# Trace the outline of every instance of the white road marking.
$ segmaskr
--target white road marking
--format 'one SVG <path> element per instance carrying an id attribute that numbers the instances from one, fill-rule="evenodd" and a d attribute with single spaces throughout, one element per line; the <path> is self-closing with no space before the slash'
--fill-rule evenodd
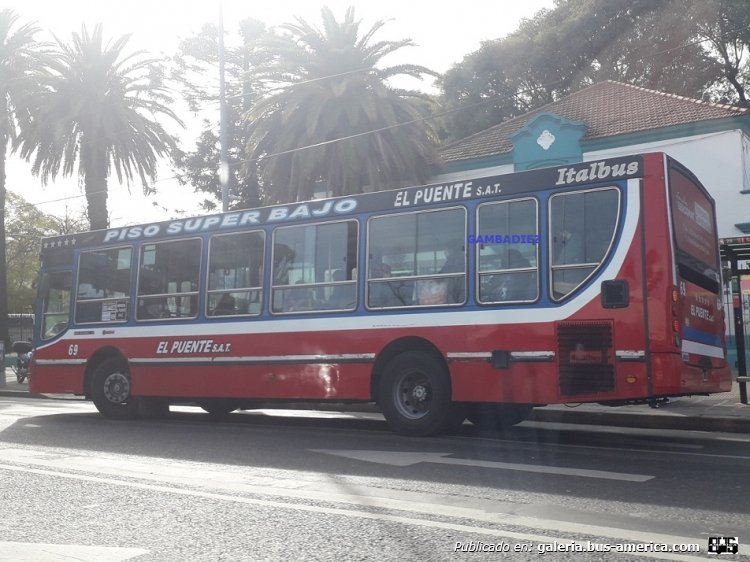
<path id="1" fill-rule="evenodd" d="M 41 560 L 48 562 L 97 562 L 104 560 L 111 562 L 125 561 L 150 552 L 144 549 L 78 545 L 13 542 L 0 541 L 0 562 L 37 562 Z"/>
<path id="2" fill-rule="evenodd" d="M 556 536 L 514 532 L 506 530 L 438 521 L 414 517 L 375 513 L 353 509 L 335 508 L 271 500 L 264 500 L 248 497 L 109 478 L 62 472 L 56 470 L 32 468 L 0 464 L 0 470 L 8 470 L 102 484 L 128 487 L 142 490 L 280 509 L 363 519 L 452 531 L 527 542 L 587 545 L 587 541 L 570 539 Z M 422 504 L 404 501 L 384 501 L 376 497 L 352 497 L 352 493 L 333 495 L 326 493 L 317 499 L 322 501 L 343 503 L 415 512 L 426 515 L 448 515 L 453 518 L 466 518 L 494 524 L 520 526 L 540 529 L 540 531 L 556 530 L 560 532 L 611 538 L 629 542 L 676 544 L 691 544 L 696 542 L 695 538 L 596 526 L 516 516 L 512 514 L 489 513 L 485 510 L 460 508 L 433 504 Z M 659 552 L 655 553 L 638 553 L 641 557 L 688 562 L 703 562 L 704 558 L 687 555 Z M 260 488 L 254 493 L 284 495 L 293 498 L 299 497 L 296 491 L 271 491 L 268 487 Z M 205 474 L 201 474 L 196 478 L 207 484 Z M 156 465 L 149 465 L 149 471 Z"/>
<path id="3" fill-rule="evenodd" d="M 363 450 L 332 450 L 310 449 L 314 452 L 344 457 L 363 461 L 402 467 L 423 463 L 442 464 L 527 472 L 615 480 L 633 482 L 645 482 L 654 478 L 655 476 L 586 469 L 549 466 L 468 459 L 446 458 L 451 453 L 419 452 L 371 451 Z"/>
<path id="4" fill-rule="evenodd" d="M 732 460 L 750 461 L 750 456 L 746 455 L 731 455 L 715 453 L 700 453 L 688 451 L 662 451 L 654 449 L 623 447 L 612 447 L 601 445 L 591 445 L 563 444 L 551 442 L 534 442 L 511 440 L 504 440 L 492 438 L 480 437 L 462 437 L 460 438 L 450 438 L 462 442 L 484 442 L 490 445 L 495 445 L 500 443 L 511 444 L 517 448 L 524 448 L 528 450 L 537 450 L 543 446 L 552 447 L 562 449 L 577 449 L 592 450 L 602 452 L 651 453 L 672 456 L 680 456 L 712 458 Z M 744 439 L 726 439 L 716 436 L 715 441 L 746 442 Z"/>

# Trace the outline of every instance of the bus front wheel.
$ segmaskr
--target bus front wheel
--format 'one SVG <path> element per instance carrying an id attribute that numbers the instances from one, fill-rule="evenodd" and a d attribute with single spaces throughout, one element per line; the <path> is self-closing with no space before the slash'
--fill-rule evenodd
<path id="1" fill-rule="evenodd" d="M 449 375 L 444 366 L 432 356 L 419 350 L 398 355 L 387 364 L 379 382 L 378 402 L 388 423 L 396 432 L 410 436 L 426 436 L 445 431 L 452 420 L 453 411 L 451 401 Z"/>
<path id="2" fill-rule="evenodd" d="M 91 391 L 92 399 L 98 411 L 106 417 L 116 419 L 131 419 L 137 417 L 138 411 L 138 403 L 131 394 L 131 379 L 126 365 L 121 359 L 113 358 L 105 361 L 96 368 L 93 375 Z"/>

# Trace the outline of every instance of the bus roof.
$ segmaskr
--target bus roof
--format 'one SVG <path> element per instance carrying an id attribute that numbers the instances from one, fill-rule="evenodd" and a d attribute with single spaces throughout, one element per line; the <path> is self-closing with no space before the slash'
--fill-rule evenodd
<path id="1" fill-rule="evenodd" d="M 255 226 L 274 225 L 349 216 L 364 213 L 393 210 L 407 210 L 457 202 L 526 193 L 534 191 L 621 180 L 643 176 L 643 154 L 623 157 L 591 161 L 460 181 L 453 181 L 340 197 L 277 205 L 129 226 L 42 238 L 42 254 L 62 248 L 98 246 L 152 239 L 157 240 L 177 236 L 246 229 Z"/>

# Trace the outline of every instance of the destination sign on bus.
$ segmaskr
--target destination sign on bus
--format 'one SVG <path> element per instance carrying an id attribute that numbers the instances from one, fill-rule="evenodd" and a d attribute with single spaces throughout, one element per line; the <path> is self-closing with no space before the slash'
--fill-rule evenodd
<path id="1" fill-rule="evenodd" d="M 103 242 L 131 240 L 138 239 L 142 237 L 153 237 L 163 234 L 169 235 L 187 233 L 196 233 L 221 229 L 264 224 L 289 220 L 316 217 L 324 217 L 334 214 L 343 214 L 352 212 L 358 206 L 355 199 L 347 199 L 322 201 L 318 205 L 309 203 L 258 210 L 250 210 L 220 215 L 215 215 L 176 220 L 166 223 L 160 223 L 111 229 L 106 232 Z"/>

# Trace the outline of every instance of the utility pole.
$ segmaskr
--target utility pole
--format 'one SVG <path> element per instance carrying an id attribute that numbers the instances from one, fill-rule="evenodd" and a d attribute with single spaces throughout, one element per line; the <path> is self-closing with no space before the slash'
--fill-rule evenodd
<path id="1" fill-rule="evenodd" d="M 227 113 L 225 89 L 225 64 L 224 41 L 223 8 L 223 2 L 220 0 L 219 5 L 218 47 L 219 69 L 220 125 L 220 161 L 219 174 L 222 196 L 222 212 L 228 211 L 229 201 L 229 178 Z"/>

